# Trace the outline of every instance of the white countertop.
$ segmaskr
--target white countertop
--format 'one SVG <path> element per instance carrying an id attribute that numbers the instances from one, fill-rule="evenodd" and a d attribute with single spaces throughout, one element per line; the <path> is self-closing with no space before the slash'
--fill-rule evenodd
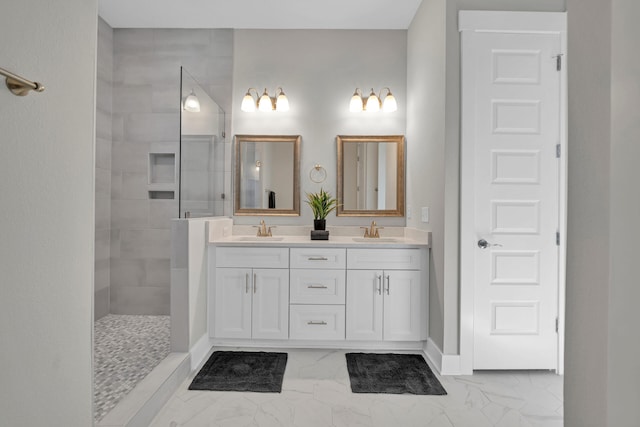
<path id="1" fill-rule="evenodd" d="M 333 226 L 327 227 L 330 233 L 329 240 L 311 240 L 310 235 L 311 228 L 307 226 L 272 226 L 273 237 L 256 237 L 256 225 L 235 225 L 229 217 L 208 222 L 207 231 L 207 237 L 206 241 L 209 245 L 222 246 L 296 247 L 388 248 L 430 248 L 431 232 L 407 227 L 380 227 L 380 238 L 364 238 L 362 228 L 355 226 Z"/>
<path id="2" fill-rule="evenodd" d="M 247 235 L 234 235 L 209 241 L 209 244 L 219 246 L 257 246 L 280 247 L 337 247 L 360 248 L 415 248 L 428 247 L 430 242 L 417 240 L 405 237 L 363 238 L 359 236 L 330 236 L 328 240 L 311 240 L 310 236 L 290 235 L 267 237 L 259 237 Z"/>

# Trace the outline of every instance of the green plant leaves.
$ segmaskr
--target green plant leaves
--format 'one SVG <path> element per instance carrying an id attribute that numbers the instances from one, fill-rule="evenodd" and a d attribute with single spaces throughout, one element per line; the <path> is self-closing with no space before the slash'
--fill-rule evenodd
<path id="1" fill-rule="evenodd" d="M 321 188 L 318 193 L 306 193 L 307 198 L 306 202 L 311 208 L 313 212 L 314 219 L 326 219 L 329 213 L 336 209 L 338 205 L 336 199 L 331 196 L 331 194 L 325 191 Z"/>

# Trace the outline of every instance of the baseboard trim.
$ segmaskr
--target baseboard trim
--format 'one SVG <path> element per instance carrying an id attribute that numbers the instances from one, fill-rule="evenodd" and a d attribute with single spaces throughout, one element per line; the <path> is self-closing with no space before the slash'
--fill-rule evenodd
<path id="1" fill-rule="evenodd" d="M 426 343 L 423 350 L 426 358 L 431 362 L 440 375 L 461 375 L 460 362 L 460 355 L 453 355 L 443 354 L 439 347 L 429 338 Z"/>
<path id="2" fill-rule="evenodd" d="M 342 340 L 338 341 L 324 340 L 267 340 L 249 339 L 245 340 L 239 339 L 226 339 L 216 338 L 210 340 L 214 347 L 259 348 L 308 349 L 326 349 L 353 350 L 390 351 L 394 350 L 403 351 L 422 351 L 424 346 L 423 341 L 403 342 L 405 341 L 354 341 Z"/>
<path id="3" fill-rule="evenodd" d="M 191 371 L 193 371 L 200 366 L 210 351 L 213 346 L 206 332 L 196 343 L 190 350 L 189 352 L 191 356 Z"/>
<path id="4" fill-rule="evenodd" d="M 179 386 L 190 374 L 190 353 L 171 353 L 155 368 L 100 421 L 95 427 L 144 427 L 149 425 Z"/>

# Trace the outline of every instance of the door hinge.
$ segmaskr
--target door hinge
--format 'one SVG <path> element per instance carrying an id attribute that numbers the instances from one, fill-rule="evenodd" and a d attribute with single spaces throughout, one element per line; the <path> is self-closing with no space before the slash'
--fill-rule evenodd
<path id="1" fill-rule="evenodd" d="M 221 135 L 222 135 L 222 138 L 225 138 L 226 136 L 226 132 L 223 131 Z"/>
<path id="2" fill-rule="evenodd" d="M 558 230 L 556 233 L 556 245 L 559 246 L 560 244 L 560 233 Z"/>
<path id="3" fill-rule="evenodd" d="M 560 318 L 556 317 L 555 322 L 555 330 L 557 334 L 559 331 L 559 319 Z"/>
<path id="4" fill-rule="evenodd" d="M 561 71 L 562 69 L 562 54 L 558 54 L 556 57 L 556 67 L 557 71 Z"/>
<path id="5" fill-rule="evenodd" d="M 558 144 L 556 146 L 556 158 L 560 158 L 561 156 L 561 146 L 562 145 Z"/>

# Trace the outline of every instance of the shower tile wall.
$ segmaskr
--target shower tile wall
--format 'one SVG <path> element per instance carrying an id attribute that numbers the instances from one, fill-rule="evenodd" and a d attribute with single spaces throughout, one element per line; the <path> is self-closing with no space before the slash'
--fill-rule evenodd
<path id="1" fill-rule="evenodd" d="M 169 314 L 170 254 L 170 219 L 178 216 L 178 194 L 174 200 L 158 199 L 150 200 L 148 192 L 148 157 L 150 152 L 178 151 L 180 131 L 180 66 L 185 67 L 190 73 L 226 111 L 231 111 L 233 35 L 232 30 L 134 29 L 113 29 L 113 138 L 111 184 L 111 314 Z"/>
<path id="2" fill-rule="evenodd" d="M 110 295 L 110 241 L 111 184 L 112 128 L 112 96 L 113 74 L 113 29 L 100 17 L 98 27 L 97 66 L 96 110 L 96 146 L 95 165 L 96 169 L 95 184 L 95 253 L 94 318 L 98 319 L 109 313 Z"/>

